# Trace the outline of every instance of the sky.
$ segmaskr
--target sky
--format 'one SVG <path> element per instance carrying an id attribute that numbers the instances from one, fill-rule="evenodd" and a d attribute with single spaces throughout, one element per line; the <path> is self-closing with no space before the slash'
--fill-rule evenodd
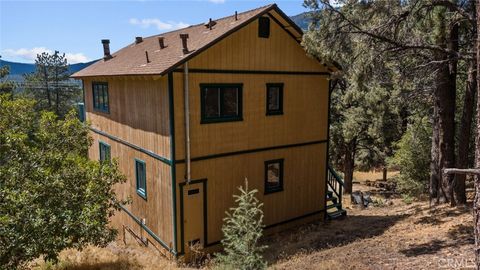
<path id="1" fill-rule="evenodd" d="M 149 36 L 208 21 L 209 18 L 218 18 L 233 15 L 235 11 L 241 12 L 274 3 L 270 1 L 238 0 L 155 0 L 108 0 L 96 1 L 92 0 L 60 1 L 10 1 L 0 0 L 0 54 L 2 60 L 29 63 L 33 63 L 37 54 L 46 51 L 51 53 L 56 50 L 65 53 L 69 63 L 87 62 L 103 57 L 102 39 L 110 39 L 110 46 L 112 53 L 134 41 L 135 36 Z M 287 15 L 291 16 L 307 11 L 302 5 L 303 0 L 281 0 L 275 2 Z"/>

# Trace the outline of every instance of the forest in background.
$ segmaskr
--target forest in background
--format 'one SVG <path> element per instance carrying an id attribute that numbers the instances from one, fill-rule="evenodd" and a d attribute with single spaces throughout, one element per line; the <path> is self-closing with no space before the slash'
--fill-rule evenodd
<path id="1" fill-rule="evenodd" d="M 338 79 L 333 81 L 331 117 L 330 159 L 334 166 L 344 173 L 346 192 L 350 194 L 354 170 L 393 168 L 401 170 L 397 180 L 401 192 L 417 196 L 428 192 L 432 203 L 448 202 L 452 205 L 466 204 L 465 175 L 442 175 L 441 168 L 465 168 L 474 166 L 474 151 L 476 87 L 476 58 L 475 53 L 476 25 L 475 0 L 358 1 L 342 0 L 335 5 L 327 0 L 306 0 L 304 5 L 313 12 L 308 13 L 312 21 L 303 42 L 309 53 L 331 63 L 338 63 L 342 70 Z"/>

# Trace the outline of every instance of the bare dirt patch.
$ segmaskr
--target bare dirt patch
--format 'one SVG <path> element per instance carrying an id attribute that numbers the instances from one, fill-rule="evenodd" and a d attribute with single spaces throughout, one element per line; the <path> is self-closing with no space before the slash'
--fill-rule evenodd
<path id="1" fill-rule="evenodd" d="M 373 206 L 363 209 L 356 207 L 349 207 L 347 217 L 341 220 L 336 220 L 324 223 L 320 222 L 277 234 L 266 241 L 271 244 L 266 256 L 274 269 L 464 269 L 472 267 L 474 258 L 473 247 L 474 240 L 472 211 L 470 207 L 451 208 L 445 205 L 430 208 L 427 202 L 416 202 L 409 204 L 404 203 L 401 199 L 389 199 L 391 205 Z"/>

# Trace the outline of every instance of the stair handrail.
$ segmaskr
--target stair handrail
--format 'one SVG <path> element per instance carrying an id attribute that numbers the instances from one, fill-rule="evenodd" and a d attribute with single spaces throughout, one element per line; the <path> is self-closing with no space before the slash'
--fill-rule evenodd
<path id="1" fill-rule="evenodd" d="M 329 165 L 328 167 L 328 171 L 336 182 L 337 183 L 333 183 L 330 181 L 331 177 L 328 177 L 327 180 L 328 185 L 330 186 L 332 190 L 337 196 L 341 205 L 342 201 L 342 196 L 343 192 L 344 182 L 341 176 Z M 338 187 L 337 189 L 337 185 L 338 183 Z"/>

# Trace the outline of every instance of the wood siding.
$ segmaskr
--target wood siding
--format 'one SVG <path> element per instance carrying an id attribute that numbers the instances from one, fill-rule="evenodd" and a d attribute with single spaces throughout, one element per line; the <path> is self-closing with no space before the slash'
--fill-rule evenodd
<path id="1" fill-rule="evenodd" d="M 307 57 L 304 49 L 283 29 L 272 19 L 270 19 L 270 38 L 258 38 L 258 20 L 255 20 L 249 24 L 208 49 L 189 61 L 189 68 L 214 69 L 243 70 L 264 70 L 287 71 L 315 71 L 324 72 L 328 70 L 312 57 Z"/>
<path id="2" fill-rule="evenodd" d="M 220 241 L 222 237 L 221 227 L 227 210 L 234 205 L 233 194 L 238 194 L 238 187 L 244 184 L 244 179 L 248 178 L 249 188 L 258 190 L 257 198 L 264 203 L 263 209 L 264 213 L 264 224 L 267 226 L 306 215 L 319 212 L 324 209 L 325 189 L 326 142 L 314 145 L 267 151 L 192 162 L 192 179 L 202 179 L 207 178 L 207 225 L 208 244 Z M 284 191 L 264 195 L 264 182 L 265 170 L 264 161 L 277 159 L 284 158 Z M 183 173 L 186 164 L 177 164 L 177 183 L 183 182 Z M 177 216 L 178 231 L 181 231 L 180 212 Z M 181 195 L 177 190 L 177 205 L 180 205 Z M 185 238 L 185 242 L 192 240 Z M 178 238 L 180 244 L 180 234 Z"/>
<path id="3" fill-rule="evenodd" d="M 168 159 L 170 159 L 170 149 L 169 106 L 168 95 L 167 78 L 163 77 L 154 80 L 152 77 L 142 77 L 134 79 L 124 77 L 114 78 L 84 79 L 86 111 L 87 120 L 91 122 L 92 127 L 145 149 Z M 109 114 L 93 110 L 92 85 L 92 81 L 108 82 L 109 104 L 110 110 Z"/>
<path id="4" fill-rule="evenodd" d="M 111 140 L 98 134 L 92 133 L 94 141 L 89 153 L 91 160 L 99 160 L 99 140 L 110 145 L 112 159 L 117 159 L 119 163 L 119 167 L 123 174 L 125 174 L 127 179 L 125 183 L 116 185 L 116 192 L 119 199 L 131 199 L 131 203 L 125 206 L 131 213 L 139 219 L 145 218 L 147 227 L 152 230 L 155 234 L 167 244 L 171 246 L 173 241 L 172 226 L 172 206 L 171 167 L 166 164 L 147 155 L 122 144 Z M 146 165 L 146 173 L 147 199 L 140 197 L 136 192 L 135 159 L 139 159 L 144 161 Z M 123 211 L 119 211 L 112 219 L 113 224 L 120 232 L 123 225 L 127 225 L 139 235 L 147 236 L 147 233 L 141 229 L 137 223 Z M 155 243 L 155 240 L 150 240 Z"/>
<path id="5" fill-rule="evenodd" d="M 191 154 L 193 158 L 216 154 L 283 145 L 303 143 L 327 139 L 328 111 L 328 82 L 325 77 L 313 75 L 277 75 L 243 74 L 219 74 L 189 73 L 190 107 Z M 201 124 L 200 83 L 243 83 L 243 121 Z M 176 160 L 184 159 L 184 123 L 183 88 L 182 73 L 174 73 L 175 99 L 175 124 L 176 148 Z M 283 98 L 283 115 L 266 116 L 266 83 L 284 83 Z"/>

